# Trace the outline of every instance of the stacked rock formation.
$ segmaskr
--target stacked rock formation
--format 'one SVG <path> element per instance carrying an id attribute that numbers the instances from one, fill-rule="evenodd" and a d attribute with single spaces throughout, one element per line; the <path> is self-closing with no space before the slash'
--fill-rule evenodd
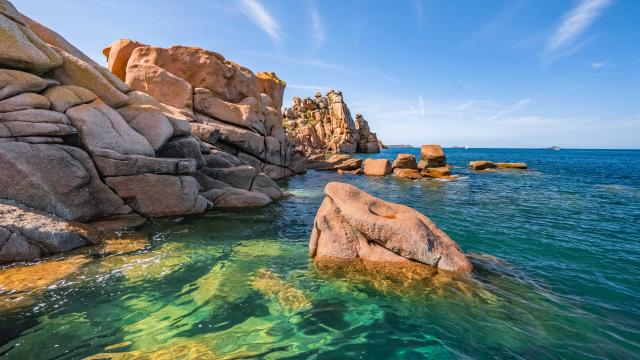
<path id="1" fill-rule="evenodd" d="M 195 47 L 175 46 L 168 48 L 153 47 L 129 40 L 122 39 L 114 42 L 104 50 L 109 69 L 133 89 L 147 92 L 161 102 L 178 109 L 191 121 L 194 134 L 204 142 L 217 147 L 273 178 L 281 178 L 304 172 L 306 160 L 302 154 L 293 152 L 292 144 L 284 131 L 280 109 L 286 84 L 273 73 L 254 73 L 250 70 L 226 59 L 220 54 Z"/>
<path id="2" fill-rule="evenodd" d="M 415 262 L 440 270 L 459 273 L 466 273 L 472 269 L 472 265 L 454 241 L 425 216 L 415 210 L 403 205 L 386 202 L 362 191 L 352 185 L 332 181 L 324 189 L 325 197 L 316 215 L 309 244 L 310 256 L 316 260 L 327 259 L 335 261 L 361 260 L 382 263 L 393 263 L 396 271 L 403 266 L 408 266 Z"/>
<path id="3" fill-rule="evenodd" d="M 141 61 L 132 62 L 131 84 L 141 83 L 161 101 L 144 92 L 136 91 L 107 69 L 100 66 L 56 33 L 19 13 L 11 3 L 0 0 L 0 176 L 0 197 L 63 221 L 87 222 L 110 216 L 129 216 L 134 223 L 140 223 L 141 216 L 152 217 L 201 213 L 213 207 L 262 206 L 283 195 L 269 175 L 277 178 L 303 169 L 303 162 L 295 162 L 282 127 L 279 111 L 269 105 L 269 95 L 257 90 L 280 91 L 280 84 L 266 85 L 248 70 L 227 62 L 217 54 L 191 48 L 174 48 L 180 61 L 172 57 L 173 51 L 147 47 L 132 50 L 132 57 Z M 21 233 L 21 246 L 15 246 L 16 231 L 0 231 L 0 260 L 7 261 L 52 253 L 67 246 L 54 246 L 36 232 Z M 199 108 L 226 111 L 224 116 L 245 120 L 249 118 L 237 114 L 251 113 L 255 126 L 263 135 L 198 114 L 201 123 L 192 122 L 192 87 Z M 178 74 L 181 68 L 190 75 L 188 83 L 163 69 L 173 64 Z M 12 217 L 0 217 L 2 228 L 11 230 Z M 219 95 L 238 103 L 217 105 Z M 119 54 L 123 54 L 133 45 L 125 44 Z M 252 148 L 253 152 L 241 153 L 239 148 Z M 168 64 L 153 65 L 160 59 L 166 59 Z M 270 114 L 262 123 L 260 114 Z M 199 60 L 210 65 L 198 67 Z"/>
<path id="4" fill-rule="evenodd" d="M 376 153 L 380 151 L 381 143 L 377 138 L 376 134 L 371 132 L 368 123 L 361 114 L 356 114 L 355 122 L 340 91 L 329 90 L 324 97 L 318 91 L 314 99 L 294 97 L 292 107 L 283 109 L 285 129 L 292 139 L 296 149 L 308 155 L 321 154 L 326 152 L 343 153 Z"/>

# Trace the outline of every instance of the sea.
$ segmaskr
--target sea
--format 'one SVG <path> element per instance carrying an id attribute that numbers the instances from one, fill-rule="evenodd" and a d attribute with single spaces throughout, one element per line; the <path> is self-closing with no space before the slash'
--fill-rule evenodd
<path id="1" fill-rule="evenodd" d="M 457 181 L 416 180 L 312 171 L 278 183 L 292 195 L 265 208 L 210 212 L 201 216 L 154 219 L 136 231 L 114 233 L 110 245 L 81 250 L 27 267 L 0 269 L 0 359 L 506 359 L 640 359 L 640 150 L 444 149 Z M 323 187 L 330 181 L 348 182 L 384 200 L 404 204 L 425 214 L 454 239 L 475 266 L 470 276 L 403 281 L 402 277 L 366 268 L 345 270 L 318 267 L 308 256 L 308 243 L 316 211 L 323 199 Z M 529 169 L 477 172 L 467 169 L 469 161 L 527 162 Z M 420 154 L 418 148 L 400 148 L 362 157 L 394 159 L 398 153 Z"/>

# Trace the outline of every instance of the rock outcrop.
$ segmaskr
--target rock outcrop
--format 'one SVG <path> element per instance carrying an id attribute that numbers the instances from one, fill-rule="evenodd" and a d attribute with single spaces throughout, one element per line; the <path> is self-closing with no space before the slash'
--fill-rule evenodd
<path id="1" fill-rule="evenodd" d="M 314 154 L 322 154 L 326 152 L 343 153 L 376 153 L 380 151 L 381 143 L 377 138 L 376 134 L 371 132 L 368 123 L 361 114 L 356 114 L 355 122 L 340 91 L 331 90 L 324 96 L 317 92 L 314 99 L 294 97 L 292 106 L 283 110 L 285 129 L 293 140 L 295 149 L 303 152 L 308 156 Z"/>
<path id="2" fill-rule="evenodd" d="M 527 164 L 523 162 L 501 162 L 495 163 L 491 161 L 483 160 L 477 160 L 469 162 L 469 168 L 478 171 L 497 169 L 515 169 L 524 170 L 528 168 Z"/>
<path id="3" fill-rule="evenodd" d="M 281 97 L 285 84 L 272 74 L 260 80 L 249 70 L 224 59 L 221 55 L 196 48 L 180 47 L 160 49 L 129 41 L 116 43 L 108 53 L 113 73 L 96 63 L 52 30 L 20 14 L 10 2 L 0 0 L 0 170 L 0 199 L 16 202 L 17 209 L 4 209 L 0 221 L 0 261 L 6 262 L 33 258 L 71 249 L 86 243 L 83 237 L 69 235 L 57 245 L 51 243 L 46 228 L 61 229 L 71 221 L 83 223 L 116 218 L 111 224 L 120 224 L 124 218 L 171 216 L 201 213 L 214 207 L 241 206 L 264 206 L 284 195 L 270 177 L 283 177 L 304 171 L 306 158 L 294 153 L 283 129 L 281 116 L 270 97 Z M 25 230 L 22 219 L 41 227 L 42 231 Z"/>
<path id="4" fill-rule="evenodd" d="M 305 171 L 305 159 L 302 153 L 294 153 L 291 141 L 285 134 L 280 108 L 286 84 L 273 73 L 254 73 L 250 70 L 226 59 L 220 54 L 195 47 L 175 46 L 168 48 L 155 47 L 122 38 L 104 49 L 109 68 L 132 89 L 145 92 L 164 104 L 178 110 L 191 122 L 198 125 L 194 134 L 203 142 L 220 149 L 241 159 L 242 163 L 255 167 L 258 172 L 263 172 L 273 178 L 287 177 Z"/>
<path id="5" fill-rule="evenodd" d="M 394 263 L 400 266 L 415 262 L 429 266 L 437 270 L 460 273 L 465 273 L 471 271 L 472 265 L 454 241 L 425 216 L 407 206 L 386 202 L 370 195 L 349 184 L 332 182 L 326 185 L 324 192 L 325 197 L 316 215 L 309 244 L 310 256 L 315 259 L 348 260 L 360 259 L 365 261 Z"/>
<path id="6" fill-rule="evenodd" d="M 10 262 L 31 260 L 44 256 L 70 250 L 80 246 L 89 244 L 96 240 L 90 227 L 77 223 L 70 222 L 14 204 L 6 202 L 0 202 L 0 258 L 0 264 Z"/>

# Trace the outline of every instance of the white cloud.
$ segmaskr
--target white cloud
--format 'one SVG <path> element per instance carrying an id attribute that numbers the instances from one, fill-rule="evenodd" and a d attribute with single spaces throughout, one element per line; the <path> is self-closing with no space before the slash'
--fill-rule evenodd
<path id="1" fill-rule="evenodd" d="M 425 114 L 425 108 L 424 101 L 421 95 L 420 94 L 418 98 L 419 102 L 419 106 L 420 114 L 423 115 Z"/>
<path id="2" fill-rule="evenodd" d="M 287 84 L 287 88 L 292 88 L 296 89 L 309 90 L 321 91 L 322 92 L 327 91 L 331 88 L 328 86 L 313 85 L 301 84 Z"/>
<path id="3" fill-rule="evenodd" d="M 607 58 L 606 60 L 598 61 L 599 62 L 594 62 L 590 64 L 592 68 L 597 69 L 607 66 L 609 64 L 609 60 Z"/>
<path id="4" fill-rule="evenodd" d="M 247 16 L 266 33 L 269 37 L 276 45 L 280 45 L 282 40 L 282 33 L 279 25 L 275 20 L 257 0 L 243 0 L 241 4 L 241 11 Z"/>
<path id="5" fill-rule="evenodd" d="M 574 44 L 575 40 L 597 19 L 605 8 L 611 4 L 612 0 L 581 0 L 578 5 L 565 14 L 562 21 L 554 33 L 547 42 L 543 55 L 545 62 L 550 62 L 558 58 L 557 53 L 562 51 L 566 56 L 574 52 L 580 47 L 574 47 L 567 52 L 566 48 Z"/>
<path id="6" fill-rule="evenodd" d="M 323 45 L 326 36 L 325 33 L 321 17 L 316 7 L 312 6 L 310 10 L 311 23 L 313 28 L 313 36 L 315 43 L 315 47 L 320 47 Z"/>

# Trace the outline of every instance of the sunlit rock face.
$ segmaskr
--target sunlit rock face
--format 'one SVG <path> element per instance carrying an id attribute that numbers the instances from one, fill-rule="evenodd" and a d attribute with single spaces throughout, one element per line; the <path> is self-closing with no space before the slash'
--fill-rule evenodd
<path id="1" fill-rule="evenodd" d="M 386 202 L 370 195 L 349 184 L 332 182 L 325 187 L 325 197 L 316 215 L 309 245 L 310 257 L 318 259 L 326 258 L 333 259 L 359 259 L 376 262 L 397 263 L 399 267 L 414 261 L 444 272 L 466 273 L 472 269 L 471 264 L 454 241 L 425 216 L 407 206 Z"/>
<path id="2" fill-rule="evenodd" d="M 109 69 L 133 89 L 146 92 L 161 102 L 185 113 L 191 121 L 197 123 L 199 131 L 194 133 L 202 141 L 240 158 L 245 163 L 273 178 L 287 177 L 305 171 L 305 157 L 300 153 L 294 153 L 291 142 L 284 129 L 280 108 L 286 83 L 273 73 L 254 73 L 250 70 L 224 58 L 221 54 L 195 47 L 175 46 L 168 48 L 155 47 L 122 38 L 108 46 L 103 52 L 107 58 Z M 213 131 L 220 135 L 214 138 L 210 136 Z"/>
<path id="3" fill-rule="evenodd" d="M 378 153 L 382 146 L 375 133 L 371 132 L 368 123 L 361 114 L 357 114 L 354 120 L 341 92 L 331 90 L 324 96 L 317 92 L 314 99 L 294 97 L 291 107 L 283 109 L 284 122 L 287 132 L 293 140 L 295 148 L 309 155 L 326 152 L 349 153 Z"/>
<path id="4" fill-rule="evenodd" d="M 67 221 L 87 222 L 114 216 L 133 216 L 158 217 L 201 213 L 214 207 L 222 207 L 232 195 L 236 205 L 264 206 L 281 197 L 282 193 L 276 184 L 265 177 L 284 177 L 306 170 L 305 157 L 294 153 L 283 129 L 280 111 L 274 107 L 281 99 L 285 84 L 273 74 L 258 77 L 249 70 L 226 60 L 220 55 L 200 49 L 186 47 L 154 48 L 130 41 L 119 42 L 106 52 L 112 72 L 96 63 L 54 31 L 23 15 L 9 2 L 0 0 L 0 168 L 0 197 Z M 4 262 L 41 256 L 83 245 L 79 240 L 72 247 L 35 249 L 32 245 L 48 241 L 42 233 L 18 250 L 16 241 L 3 239 L 0 245 Z M 232 171 L 222 179 L 215 178 L 221 168 L 248 165 L 258 168 L 251 173 Z M 212 202 L 201 194 L 216 188 L 216 201 Z M 197 119 L 201 122 L 199 131 L 192 131 L 191 123 Z M 0 226 L 11 226 L 6 219 L 0 219 Z M 237 189 L 233 184 L 251 184 Z"/>

